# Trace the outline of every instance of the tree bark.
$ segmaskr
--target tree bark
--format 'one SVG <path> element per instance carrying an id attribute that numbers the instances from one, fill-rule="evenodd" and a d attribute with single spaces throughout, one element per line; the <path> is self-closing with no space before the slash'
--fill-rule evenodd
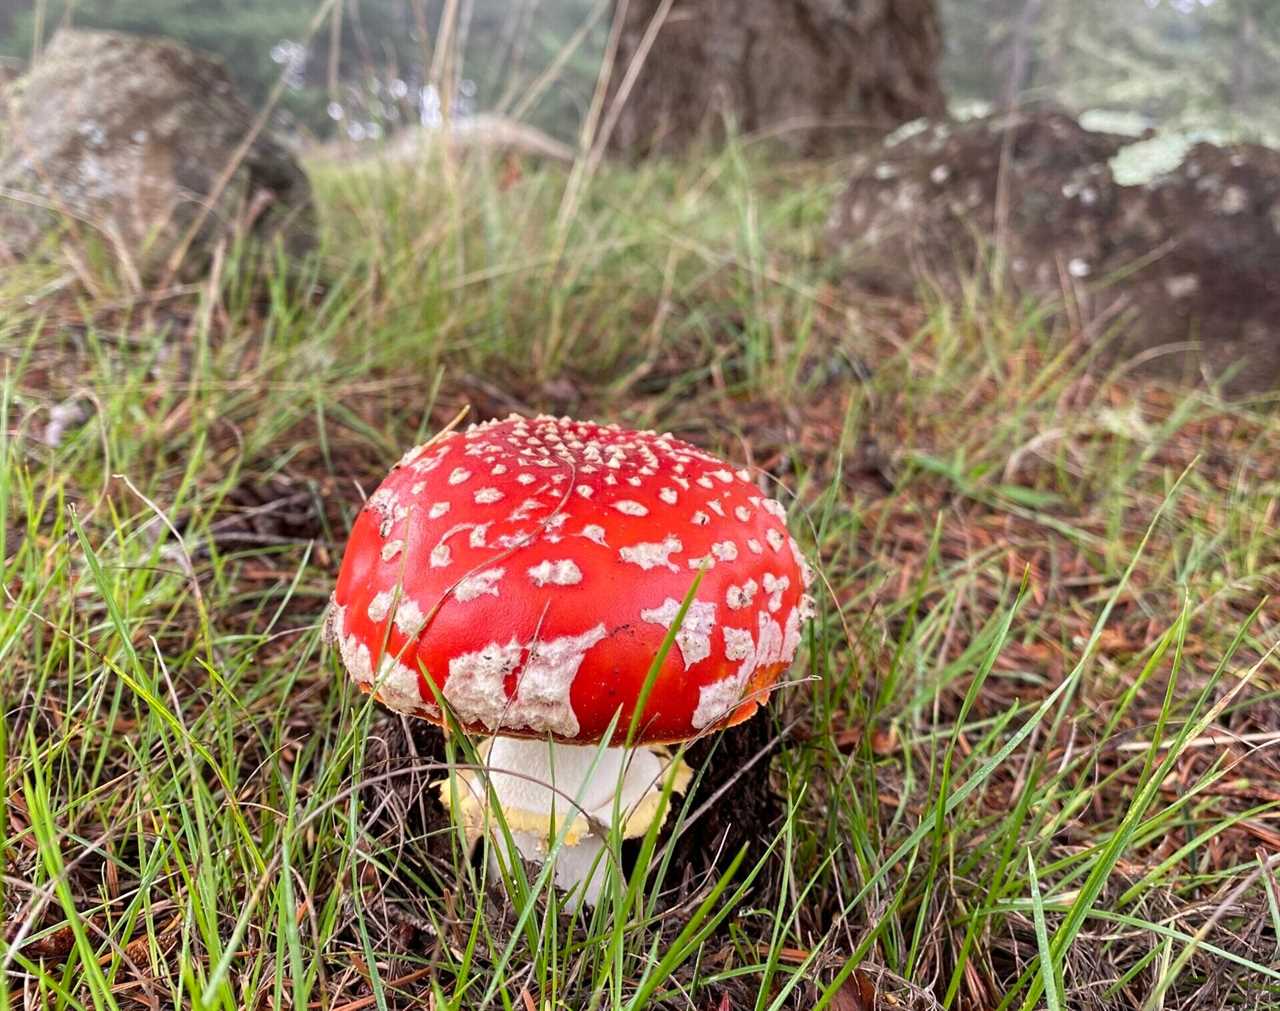
<path id="1" fill-rule="evenodd" d="M 635 76 L 609 141 L 614 150 L 634 155 L 681 150 L 696 141 L 723 136 L 726 126 L 742 133 L 772 133 L 793 153 L 809 154 L 849 147 L 912 119 L 945 111 L 938 70 L 942 50 L 940 25 L 934 0 L 675 0 L 646 54 L 644 40 L 664 5 L 662 0 L 617 0 L 621 25 L 616 62 L 611 77 L 611 101 L 618 98 L 629 76 Z"/>

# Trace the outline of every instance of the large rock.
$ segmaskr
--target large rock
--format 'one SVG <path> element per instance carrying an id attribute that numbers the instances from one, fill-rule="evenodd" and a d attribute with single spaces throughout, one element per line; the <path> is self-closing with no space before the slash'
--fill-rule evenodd
<path id="1" fill-rule="evenodd" d="M 106 32 L 61 29 L 28 74 L 6 88 L 7 119 L 0 148 L 0 255 L 27 256 L 56 228 L 100 241 L 128 260 L 142 277 L 158 272 L 195 223 L 201 221 L 183 272 L 198 270 L 219 237 L 247 227 L 262 236 L 281 235 L 291 253 L 300 254 L 311 246 L 314 222 L 308 180 L 289 152 L 263 132 L 252 141 L 221 192 L 216 192 L 219 179 L 253 128 L 254 116 L 236 94 L 222 63 L 170 41 Z"/>
<path id="2" fill-rule="evenodd" d="M 1016 291 L 1052 301 L 1092 339 L 1114 334 L 1113 354 L 1168 375 L 1222 377 L 1233 392 L 1280 386 L 1280 152 L 1253 145 L 1194 145 L 1176 165 L 1143 181 L 1117 182 L 1117 158 L 1136 138 L 1089 131 L 1061 111 L 1038 109 L 961 123 L 934 122 L 915 132 L 904 131 L 858 162 L 852 179 L 833 209 L 828 226 L 828 246 L 844 259 L 853 285 L 888 294 L 905 293 L 923 278 L 952 289 L 983 275 Z"/>

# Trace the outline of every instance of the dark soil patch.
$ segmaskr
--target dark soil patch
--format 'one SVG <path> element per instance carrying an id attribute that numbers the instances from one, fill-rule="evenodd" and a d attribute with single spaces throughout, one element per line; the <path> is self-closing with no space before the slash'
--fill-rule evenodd
<path id="1" fill-rule="evenodd" d="M 674 907 L 704 887 L 709 887 L 738 852 L 745 849 L 741 876 L 765 856 L 783 815 L 782 801 L 770 782 L 771 760 L 783 743 L 774 720 L 767 714 L 758 714 L 742 724 L 688 745 L 684 759 L 696 773 L 690 796 L 689 816 L 674 837 L 670 818 L 661 839 L 673 846 L 672 866 L 678 868 L 675 892 L 662 904 Z M 753 885 L 753 899 L 763 901 L 773 893 L 768 872 L 760 874 Z"/>

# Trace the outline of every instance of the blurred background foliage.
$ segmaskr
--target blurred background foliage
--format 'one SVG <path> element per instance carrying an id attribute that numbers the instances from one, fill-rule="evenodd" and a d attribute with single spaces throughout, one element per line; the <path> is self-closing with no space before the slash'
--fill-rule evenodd
<path id="1" fill-rule="evenodd" d="M 455 7 L 440 0 L 336 0 L 330 5 L 311 0 L 0 0 L 0 55 L 20 67 L 61 23 L 170 36 L 222 57 L 251 102 L 262 103 L 280 78 L 285 79 L 280 125 L 306 137 L 373 140 L 412 122 L 432 126 L 440 120 L 440 61 L 430 49 L 444 11 L 455 10 L 465 59 L 453 75 L 451 106 L 458 116 L 480 110 L 519 111 L 522 118 L 562 139 L 572 140 L 586 113 L 607 39 L 611 0 L 464 0 Z M 947 44 L 943 79 L 957 111 L 978 110 L 1016 98 L 1058 100 L 1076 113 L 1092 111 L 1099 125 L 1157 126 L 1186 133 L 1274 142 L 1280 135 L 1280 2 L 1268 0 L 939 0 Z"/>
<path id="2" fill-rule="evenodd" d="M 318 138 L 344 135 L 355 141 L 375 139 L 409 124 L 436 125 L 441 114 L 439 92 L 432 83 L 441 68 L 431 47 L 447 5 L 433 0 L 19 0 L 0 0 L 0 54 L 16 65 L 24 64 L 61 23 L 171 37 L 222 58 L 250 104 L 260 107 L 280 79 L 286 83 L 279 105 L 285 129 Z M 587 108 L 606 40 L 610 0 L 469 0 L 458 5 L 456 31 L 464 52 L 452 102 L 455 113 L 515 107 L 549 65 L 562 64 L 522 117 L 559 137 L 572 137 Z"/>
<path id="3" fill-rule="evenodd" d="M 1268 0 L 940 0 L 946 34 L 945 81 L 953 100 L 1006 101 L 1011 90 L 1021 98 L 1058 100 L 1077 113 L 1092 110 L 1131 114 L 1148 124 L 1191 131 L 1215 131 L 1254 140 L 1280 136 L 1280 110 L 1273 98 L 1280 83 L 1280 3 Z M 1025 62 L 1018 67 L 1017 54 L 1025 49 Z"/>

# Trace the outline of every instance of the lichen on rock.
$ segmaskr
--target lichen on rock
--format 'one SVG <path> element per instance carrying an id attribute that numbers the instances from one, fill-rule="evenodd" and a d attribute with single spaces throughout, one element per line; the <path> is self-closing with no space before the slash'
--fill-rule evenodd
<path id="1" fill-rule="evenodd" d="M 1089 130 L 1054 107 L 1035 107 L 964 122 L 918 122 L 860 159 L 828 219 L 827 248 L 840 262 L 851 289 L 908 296 L 922 279 L 954 291 L 992 270 L 1006 289 L 1070 313 L 1086 339 L 1116 333 L 1103 363 L 1134 362 L 1166 376 L 1221 379 L 1231 393 L 1280 386 L 1280 152 L 1256 145 L 1192 144 L 1179 160 L 1139 180 L 1121 168 L 1121 155 L 1150 139 Z"/>

